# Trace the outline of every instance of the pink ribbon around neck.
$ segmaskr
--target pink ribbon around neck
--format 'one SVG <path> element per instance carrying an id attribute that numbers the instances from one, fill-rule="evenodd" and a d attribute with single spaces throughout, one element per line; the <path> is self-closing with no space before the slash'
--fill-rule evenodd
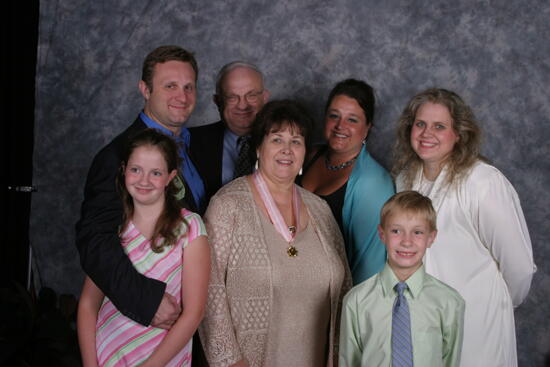
<path id="1" fill-rule="evenodd" d="M 298 231 L 300 218 L 300 195 L 296 185 L 293 185 L 293 195 L 292 199 L 293 209 L 293 213 L 296 224 L 296 230 L 292 234 L 285 222 L 269 191 L 266 183 L 260 172 L 256 171 L 253 175 L 253 180 L 258 191 L 261 199 L 275 228 L 283 237 L 290 244 L 294 239 Z"/>

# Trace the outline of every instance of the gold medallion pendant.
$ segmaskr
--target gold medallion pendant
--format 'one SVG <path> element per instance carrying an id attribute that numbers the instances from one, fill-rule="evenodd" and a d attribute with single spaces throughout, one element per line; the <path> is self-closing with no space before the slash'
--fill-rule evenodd
<path id="1" fill-rule="evenodd" d="M 289 246 L 287 249 L 287 253 L 289 257 L 296 257 L 298 254 L 298 250 L 293 246 Z"/>

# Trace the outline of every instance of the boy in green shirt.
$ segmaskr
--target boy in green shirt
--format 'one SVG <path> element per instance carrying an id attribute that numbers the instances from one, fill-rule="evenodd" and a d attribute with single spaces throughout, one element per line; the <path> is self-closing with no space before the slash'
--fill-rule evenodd
<path id="1" fill-rule="evenodd" d="M 452 367 L 459 366 L 463 334 L 464 300 L 455 290 L 426 273 L 422 261 L 424 254 L 436 238 L 436 215 L 430 199 L 414 191 L 405 191 L 395 195 L 388 200 L 381 210 L 381 222 L 378 229 L 381 240 L 386 245 L 388 256 L 387 263 L 382 271 L 354 287 L 344 298 L 342 313 L 340 336 L 339 367 L 374 366 L 409 366 Z"/>

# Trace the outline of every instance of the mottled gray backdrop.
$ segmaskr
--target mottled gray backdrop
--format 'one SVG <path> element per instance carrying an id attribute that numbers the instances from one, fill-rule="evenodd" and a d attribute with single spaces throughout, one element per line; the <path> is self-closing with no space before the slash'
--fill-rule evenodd
<path id="1" fill-rule="evenodd" d="M 79 294 L 83 277 L 74 243 L 74 225 L 78 218 L 85 177 L 93 156 L 101 147 L 133 121 L 143 104 L 137 88 L 142 60 L 149 51 L 162 44 L 177 44 L 195 52 L 200 66 L 198 103 L 189 125 L 209 123 L 217 120 L 217 112 L 211 100 L 214 74 L 223 64 L 234 59 L 245 59 L 255 62 L 265 71 L 267 84 L 274 97 L 296 97 L 311 108 L 320 128 L 322 107 L 329 89 L 339 80 L 350 77 L 368 80 L 377 90 L 378 105 L 375 126 L 368 140 L 369 151 L 387 167 L 391 164 L 390 154 L 396 119 L 409 97 L 426 87 L 435 86 L 453 89 L 473 106 L 485 132 L 484 152 L 515 186 L 520 196 L 530 230 L 538 270 L 528 299 L 516 312 L 520 366 L 543 366 L 550 353 L 550 202 L 550 117 L 550 4 L 547 0 L 519 1 L 398 1 L 347 0 L 255 1 L 167 1 L 123 0 L 117 1 L 45 0 L 40 3 L 40 35 L 38 50 L 34 182 L 39 191 L 32 196 L 31 238 L 39 282 L 61 292 Z"/>

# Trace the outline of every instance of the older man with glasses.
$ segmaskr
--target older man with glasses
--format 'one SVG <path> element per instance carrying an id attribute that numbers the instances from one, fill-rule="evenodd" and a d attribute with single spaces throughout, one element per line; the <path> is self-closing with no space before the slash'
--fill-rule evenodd
<path id="1" fill-rule="evenodd" d="M 216 92 L 213 97 L 213 101 L 217 106 L 222 120 L 212 124 L 190 128 L 191 137 L 190 154 L 197 167 L 205 185 L 207 201 L 222 186 L 237 177 L 251 173 L 254 152 L 250 152 L 249 135 L 251 126 L 257 114 L 269 98 L 269 92 L 263 85 L 263 75 L 256 65 L 243 61 L 234 61 L 222 67 L 216 78 Z"/>

